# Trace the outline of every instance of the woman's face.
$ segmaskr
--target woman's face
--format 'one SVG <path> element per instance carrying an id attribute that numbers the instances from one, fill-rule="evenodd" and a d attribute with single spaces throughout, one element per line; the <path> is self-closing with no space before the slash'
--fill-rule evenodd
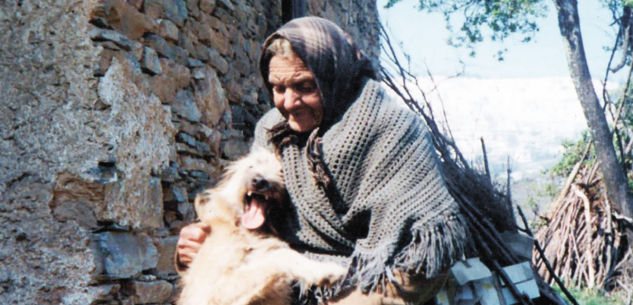
<path id="1" fill-rule="evenodd" d="M 310 70 L 306 67 L 302 60 L 295 56 L 289 57 L 274 56 L 270 61 L 268 80 L 272 87 L 273 97 L 275 106 L 288 121 L 290 128 L 295 131 L 302 133 L 311 131 L 320 125 L 323 117 L 323 112 L 321 96 L 314 77 Z"/>

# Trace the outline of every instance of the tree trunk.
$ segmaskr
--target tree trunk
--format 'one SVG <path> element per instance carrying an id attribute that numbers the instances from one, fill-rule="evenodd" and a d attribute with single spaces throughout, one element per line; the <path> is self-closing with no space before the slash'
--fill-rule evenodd
<path id="1" fill-rule="evenodd" d="M 586 118 L 594 142 L 596 154 L 599 161 L 609 200 L 619 212 L 628 217 L 633 217 L 633 197 L 629 188 L 627 179 L 623 170 L 617 159 L 613 145 L 612 135 L 592 82 L 585 55 L 581 34 L 576 0 L 554 0 L 558 14 L 559 26 L 565 48 L 570 73 Z"/>

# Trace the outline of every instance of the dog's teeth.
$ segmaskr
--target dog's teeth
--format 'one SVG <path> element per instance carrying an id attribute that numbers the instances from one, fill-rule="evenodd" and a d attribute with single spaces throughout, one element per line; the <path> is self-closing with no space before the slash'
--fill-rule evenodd
<path id="1" fill-rule="evenodd" d="M 250 191 L 246 193 L 248 194 L 247 195 L 250 197 L 252 196 L 252 192 Z"/>

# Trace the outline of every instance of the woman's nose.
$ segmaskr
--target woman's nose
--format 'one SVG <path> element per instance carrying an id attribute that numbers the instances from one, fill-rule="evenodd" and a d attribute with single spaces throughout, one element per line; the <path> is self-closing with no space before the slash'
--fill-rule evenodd
<path id="1" fill-rule="evenodd" d="M 296 91 L 291 88 L 286 88 L 285 92 L 284 93 L 284 100 L 285 108 L 288 109 L 292 108 L 297 105 L 299 104 L 299 102 L 301 95 Z"/>

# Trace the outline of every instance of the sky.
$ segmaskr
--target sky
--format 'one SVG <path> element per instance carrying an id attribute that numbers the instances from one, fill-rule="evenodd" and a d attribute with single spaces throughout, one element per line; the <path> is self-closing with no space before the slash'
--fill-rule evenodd
<path id="1" fill-rule="evenodd" d="M 439 103 L 438 94 L 430 94 L 436 113 L 443 104 L 450 128 L 461 151 L 471 160 L 481 160 L 481 137 L 485 140 L 488 158 L 493 171 L 504 176 L 508 157 L 513 171 L 513 180 L 536 177 L 559 160 L 562 154 L 562 140 L 576 140 L 587 126 L 570 77 L 554 6 L 550 1 L 546 1 L 548 6 L 547 17 L 538 21 L 540 29 L 529 43 L 521 43 L 521 37 L 511 37 L 502 42 L 492 42 L 488 40 L 476 46 L 476 57 L 469 57 L 469 50 L 451 47 L 445 43 L 449 35 L 442 15 L 417 11 L 417 0 L 404 0 L 388 10 L 383 8 L 387 0 L 378 0 L 379 12 L 382 21 L 389 30 L 392 41 L 401 42 L 404 50 L 408 53 L 425 89 L 430 90 L 432 84 L 426 76 L 426 67 L 432 73 L 443 103 Z M 582 0 L 579 9 L 582 33 L 589 66 L 596 87 L 600 93 L 610 54 L 603 47 L 611 47 L 617 33 L 610 27 L 611 13 L 597 0 Z M 608 89 L 615 90 L 625 81 L 625 70 L 610 76 Z M 494 56 L 500 49 L 508 49 L 504 56 L 504 61 L 498 61 Z M 449 78 L 463 70 L 465 74 L 456 78 Z M 615 60 L 619 59 L 617 52 Z"/>
<path id="2" fill-rule="evenodd" d="M 464 48 L 455 48 L 445 44 L 449 35 L 443 15 L 436 13 L 430 14 L 416 10 L 418 0 L 404 0 L 389 9 L 383 9 L 388 0 L 378 0 L 379 13 L 383 22 L 390 31 L 392 39 L 403 43 L 404 49 L 424 67 L 424 62 L 434 74 L 450 76 L 461 70 L 460 60 L 466 64 L 466 72 L 468 76 L 480 78 L 523 78 L 546 77 L 564 77 L 569 75 L 561 37 L 559 32 L 555 9 L 551 1 L 544 1 L 548 7 L 546 18 L 538 20 L 540 30 L 534 35 L 531 43 L 521 43 L 521 36 L 512 36 L 502 42 L 492 42 L 488 39 L 476 47 L 476 58 L 469 57 L 469 51 Z M 610 54 L 602 47 L 612 47 L 617 32 L 609 26 L 612 18 L 609 10 L 603 7 L 602 2 L 598 0 L 583 0 L 579 5 L 579 11 L 584 44 L 591 73 L 594 77 L 603 78 Z M 504 56 L 504 61 L 499 62 L 494 56 L 497 51 L 505 48 L 509 49 Z M 619 80 L 625 81 L 620 74 Z"/>

